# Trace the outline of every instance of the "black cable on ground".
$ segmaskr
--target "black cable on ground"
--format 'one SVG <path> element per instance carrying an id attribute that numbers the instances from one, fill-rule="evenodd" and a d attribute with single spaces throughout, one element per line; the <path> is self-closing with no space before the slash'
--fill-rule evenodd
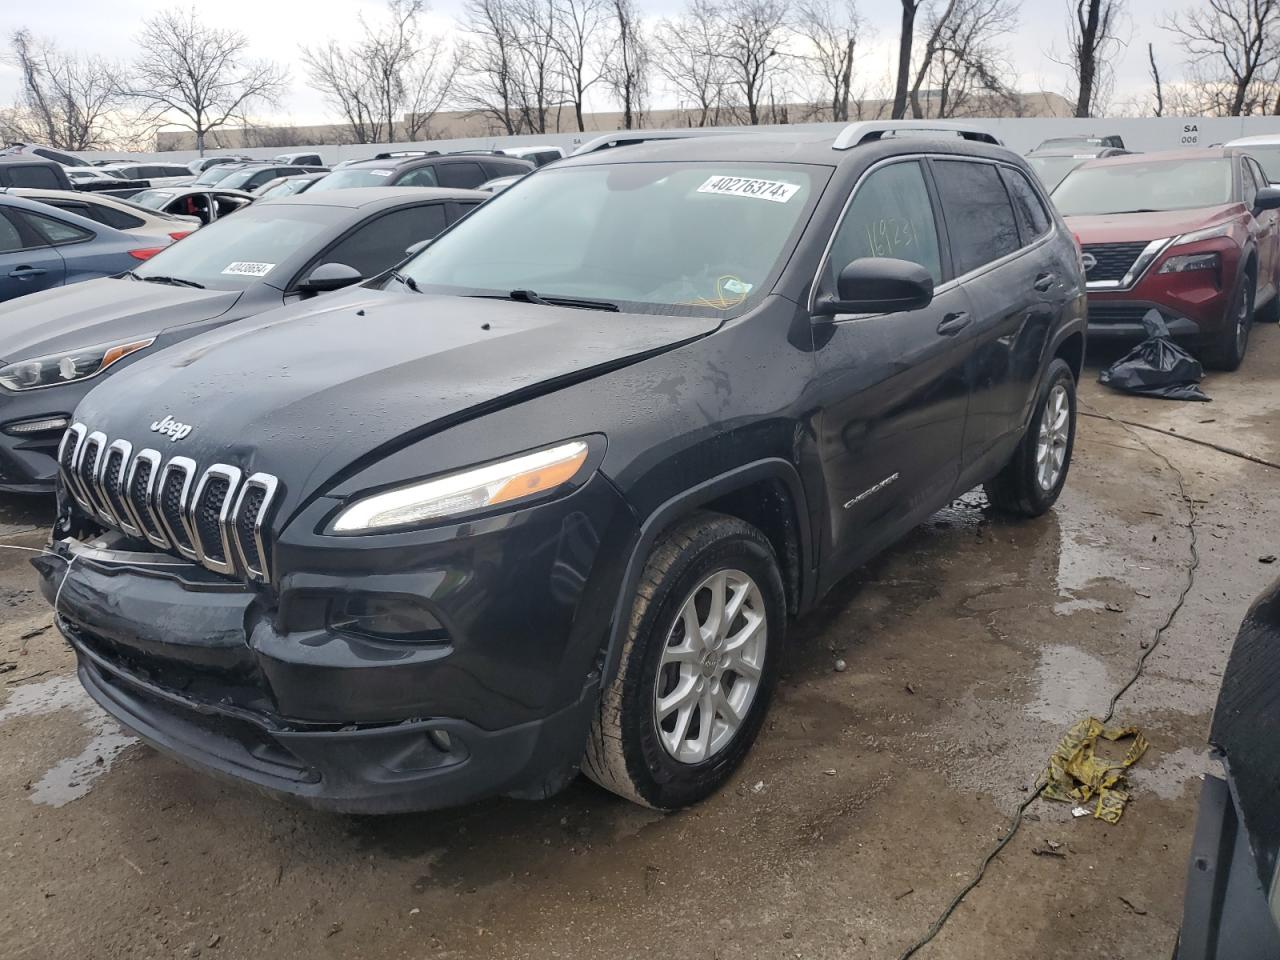
<path id="1" fill-rule="evenodd" d="M 1166 456 L 1153 448 L 1133 430 L 1141 424 L 1131 424 L 1107 414 L 1092 412 L 1080 412 L 1084 416 L 1112 421 L 1130 433 L 1148 452 L 1159 459 L 1173 472 L 1188 515 L 1187 521 L 1183 524 L 1189 535 L 1190 562 L 1187 568 L 1186 581 L 1168 615 L 1153 635 L 1152 641 L 1137 659 L 1132 674 L 1111 698 L 1103 722 L 1112 720 L 1119 700 L 1142 676 L 1148 659 L 1157 648 L 1183 606 L 1193 586 L 1200 562 L 1196 525 L 1197 515 L 1194 503 L 1186 488 L 1184 475 Z M 1048 782 L 1039 779 L 1029 794 L 1017 807 L 1008 830 L 984 856 L 975 874 L 947 905 L 926 933 L 900 954 L 899 960 L 909 960 L 935 938 L 970 892 L 980 884 L 989 866 L 1015 836 L 1023 823 L 1026 810 L 1039 798 Z M 1248 459 L 1257 459 L 1229 450 L 1222 450 Z M 1191 439 L 1177 434 L 1166 434 L 1178 439 Z M 1162 434 L 1166 431 L 1146 427 Z M 1207 446 L 1214 446 L 1203 441 L 1195 441 Z M 1280 466 L 1257 460 L 1269 466 Z"/>

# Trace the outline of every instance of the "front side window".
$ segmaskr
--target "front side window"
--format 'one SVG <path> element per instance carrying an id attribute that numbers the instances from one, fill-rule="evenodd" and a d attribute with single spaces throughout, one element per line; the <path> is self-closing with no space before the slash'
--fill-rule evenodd
<path id="1" fill-rule="evenodd" d="M 1246 148 L 1251 156 L 1258 162 L 1264 172 L 1267 183 L 1262 185 L 1280 184 L 1280 144 L 1262 146 L 1250 145 Z"/>
<path id="2" fill-rule="evenodd" d="M 541 296 L 604 300 L 634 312 L 723 316 L 740 314 L 768 291 L 768 285 L 790 253 L 829 169 L 802 165 L 728 162 L 619 163 L 584 166 L 553 166 L 481 206 L 401 269 L 421 286 L 439 292 L 506 297 L 513 291 L 531 291 Z"/>
<path id="3" fill-rule="evenodd" d="M 911 261 L 925 267 L 937 283 L 942 280 L 940 246 L 932 205 L 921 167 L 917 160 L 892 164 L 872 172 L 859 186 L 833 238 L 828 270 L 828 280 L 833 288 L 841 270 L 854 260 L 871 257 L 884 257 Z"/>
<path id="4" fill-rule="evenodd" d="M 956 275 L 963 275 L 1017 251 L 1021 245 L 1013 207 L 996 164 L 947 160 L 934 162 L 933 168 L 943 213 L 947 226 Z"/>
<path id="5" fill-rule="evenodd" d="M 444 204 L 431 204 L 391 212 L 363 224 L 318 258 L 317 263 L 338 262 L 353 267 L 365 278 L 373 277 L 394 265 L 405 257 L 405 250 L 412 244 L 434 237 L 444 229 L 446 222 Z"/>
<path id="6" fill-rule="evenodd" d="M 1073 216 L 1154 212 L 1222 206 L 1231 203 L 1234 193 L 1232 160 L 1222 157 L 1213 158 L 1176 160 L 1126 160 L 1083 165 L 1067 176 L 1053 192 L 1052 199 L 1063 216 Z"/>
<path id="7" fill-rule="evenodd" d="M 1246 161 L 1241 161 L 1242 200 L 1249 209 L 1253 208 L 1259 186 L 1256 181 L 1250 164 Z"/>

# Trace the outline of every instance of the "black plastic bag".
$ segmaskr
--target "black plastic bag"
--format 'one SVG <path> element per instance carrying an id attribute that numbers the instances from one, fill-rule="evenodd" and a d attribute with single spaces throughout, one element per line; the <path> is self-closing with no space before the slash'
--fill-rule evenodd
<path id="1" fill-rule="evenodd" d="M 1210 401 L 1197 384 L 1203 379 L 1203 369 L 1199 361 L 1171 340 L 1167 327 L 1160 313 L 1153 308 L 1141 318 L 1148 337 L 1132 350 L 1099 373 L 1099 382 L 1124 392 L 1177 400 Z"/>

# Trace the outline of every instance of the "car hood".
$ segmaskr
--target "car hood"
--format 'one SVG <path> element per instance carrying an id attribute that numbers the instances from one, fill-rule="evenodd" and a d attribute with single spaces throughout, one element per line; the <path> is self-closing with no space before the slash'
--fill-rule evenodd
<path id="1" fill-rule="evenodd" d="M 182 454 L 203 465 L 218 461 L 275 475 L 292 488 L 293 497 L 307 496 L 339 471 L 480 413 L 562 387 L 706 335 L 721 323 L 717 318 L 634 315 L 474 298 L 386 292 L 359 288 L 313 302 L 276 309 L 204 334 L 139 362 L 90 391 L 76 411 L 76 419 L 109 437 L 159 449 L 164 457 Z M 177 442 L 149 429 L 167 416 L 192 428 Z"/>
<path id="2" fill-rule="evenodd" d="M 1116 214 L 1085 216 L 1070 216 L 1065 218 L 1067 225 L 1080 239 L 1083 244 L 1140 242 L 1173 237 L 1216 224 L 1246 212 L 1243 204 L 1232 204 L 1212 207 L 1151 213 Z"/>
<path id="3" fill-rule="evenodd" d="M 7 363 L 37 357 L 59 351 L 155 334 L 163 329 L 217 317 L 229 310 L 241 296 L 241 292 L 206 290 L 125 279 L 100 278 L 23 296 L 5 304 L 0 313 L 0 360 Z"/>

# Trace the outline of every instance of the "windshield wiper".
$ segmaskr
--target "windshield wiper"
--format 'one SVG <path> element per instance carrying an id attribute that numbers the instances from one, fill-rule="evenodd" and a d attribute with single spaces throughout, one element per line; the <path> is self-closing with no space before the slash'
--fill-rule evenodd
<path id="1" fill-rule="evenodd" d="M 415 293 L 423 293 L 417 282 L 411 277 L 403 274 L 395 270 L 391 270 L 391 277 Z"/>
<path id="2" fill-rule="evenodd" d="M 162 283 L 170 285 L 185 286 L 200 289 L 205 289 L 204 285 L 187 279 L 169 276 L 154 275 L 142 276 L 130 271 L 130 274 L 136 278 L 147 282 Z"/>
<path id="3" fill-rule="evenodd" d="M 615 312 L 620 311 L 618 304 L 604 300 L 549 295 L 543 296 L 529 289 L 516 289 L 509 292 L 508 299 L 517 301 L 541 305 L 550 305 Z"/>

